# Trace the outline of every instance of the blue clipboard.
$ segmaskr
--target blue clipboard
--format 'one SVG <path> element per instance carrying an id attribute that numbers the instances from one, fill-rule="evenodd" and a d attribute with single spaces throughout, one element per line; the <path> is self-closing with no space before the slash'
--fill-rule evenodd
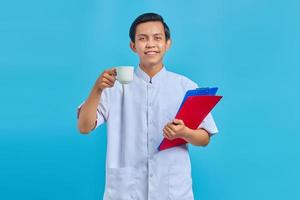
<path id="1" fill-rule="evenodd" d="M 212 96 L 216 95 L 216 93 L 218 89 L 218 87 L 214 87 L 210 88 L 209 87 L 206 87 L 202 88 L 197 88 L 193 90 L 188 90 L 186 93 L 180 106 L 179 109 L 180 111 L 180 109 L 186 100 L 189 96 L 199 96 L 203 95 L 202 96 L 206 95 L 208 96 Z"/>

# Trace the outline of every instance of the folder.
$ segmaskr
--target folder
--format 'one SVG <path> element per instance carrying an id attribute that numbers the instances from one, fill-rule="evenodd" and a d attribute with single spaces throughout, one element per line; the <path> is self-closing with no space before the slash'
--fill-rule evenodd
<path id="1" fill-rule="evenodd" d="M 184 103 L 186 99 L 190 96 L 207 95 L 212 96 L 210 95 L 215 95 L 218 89 L 217 87 L 209 88 L 210 87 L 206 87 L 204 88 L 197 88 L 193 90 L 188 90 L 185 95 L 179 109 L 180 111 L 180 109 Z"/>
<path id="2" fill-rule="evenodd" d="M 199 89 L 187 91 L 178 112 L 175 117 L 176 119 L 180 119 L 184 121 L 185 126 L 189 127 L 191 129 L 197 129 L 202 122 L 220 100 L 223 96 L 215 96 L 216 92 L 218 88 L 199 88 Z M 178 138 L 170 140 L 165 137 L 157 149 L 162 150 L 187 143 L 184 139 Z"/>

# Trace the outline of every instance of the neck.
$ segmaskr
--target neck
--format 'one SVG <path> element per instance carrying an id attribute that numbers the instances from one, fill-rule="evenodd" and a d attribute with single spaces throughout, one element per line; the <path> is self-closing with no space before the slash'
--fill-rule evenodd
<path id="1" fill-rule="evenodd" d="M 160 63 L 156 65 L 147 65 L 139 63 L 141 64 L 139 65 L 143 71 L 147 74 L 148 74 L 148 76 L 152 78 L 154 76 L 163 68 L 163 63 Z"/>

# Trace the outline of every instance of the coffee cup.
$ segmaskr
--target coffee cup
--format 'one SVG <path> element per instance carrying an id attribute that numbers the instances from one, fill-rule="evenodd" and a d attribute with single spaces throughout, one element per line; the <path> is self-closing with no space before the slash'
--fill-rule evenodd
<path id="1" fill-rule="evenodd" d="M 117 79 L 119 83 L 123 84 L 127 84 L 133 81 L 134 73 L 134 67 L 132 66 L 118 66 L 120 67 L 116 67 L 116 70 L 117 74 L 116 79 Z"/>

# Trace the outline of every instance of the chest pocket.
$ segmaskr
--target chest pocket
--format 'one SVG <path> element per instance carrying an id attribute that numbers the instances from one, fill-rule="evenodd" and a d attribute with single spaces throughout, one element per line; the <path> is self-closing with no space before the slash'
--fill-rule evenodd
<path id="1" fill-rule="evenodd" d="M 169 200 L 194 200 L 192 188 L 192 182 L 191 175 L 188 173 L 186 168 L 179 166 L 171 166 L 169 170 Z"/>
<path id="2" fill-rule="evenodd" d="M 137 199 L 136 191 L 135 188 L 137 187 L 136 182 L 136 177 L 135 173 L 134 168 L 127 167 L 125 168 L 108 168 L 106 175 L 106 189 L 104 197 L 105 200 L 133 200 Z"/>

